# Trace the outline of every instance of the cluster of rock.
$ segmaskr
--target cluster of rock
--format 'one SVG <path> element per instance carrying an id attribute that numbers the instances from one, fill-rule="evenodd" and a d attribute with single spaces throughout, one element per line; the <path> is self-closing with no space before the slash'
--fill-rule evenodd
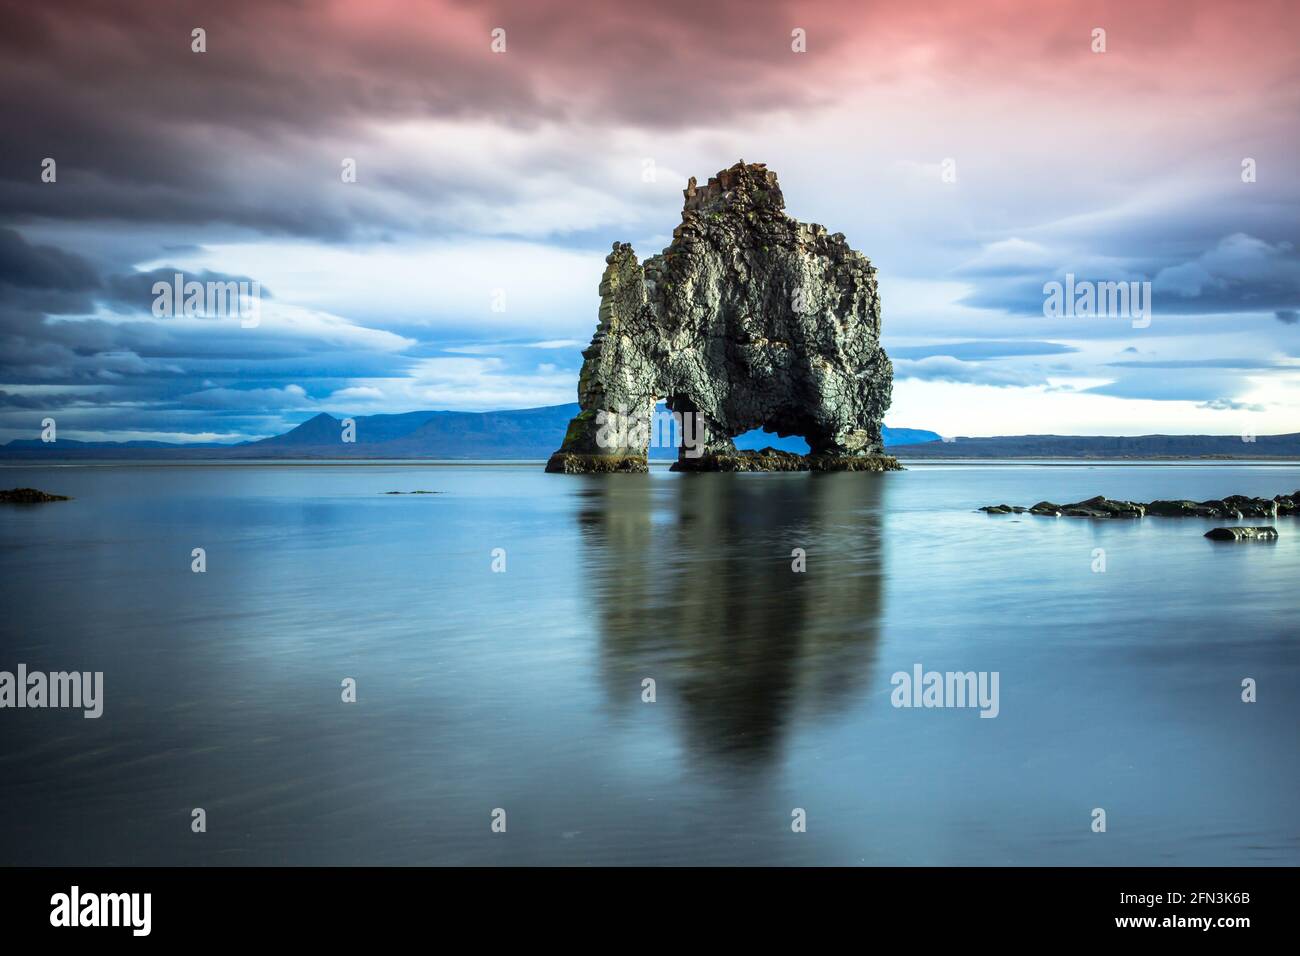
<path id="1" fill-rule="evenodd" d="M 1300 512 L 1300 489 L 1293 493 L 1278 495 L 1271 499 L 1239 495 L 1199 502 L 1187 500 L 1158 500 L 1147 503 L 1108 499 L 1101 496 L 1070 504 L 1056 504 L 1045 500 L 1027 508 L 1002 504 L 982 507 L 978 510 L 993 514 L 1031 513 L 1036 515 L 1099 518 L 1139 518 L 1147 516 L 1215 518 L 1233 518 L 1240 520 L 1248 517 L 1275 518 L 1279 516 L 1294 515 Z"/>
<path id="2" fill-rule="evenodd" d="M 31 488 L 16 488 L 5 490 L 0 490 L 0 503 L 29 504 L 70 500 L 67 496 L 55 495 Z"/>
<path id="3" fill-rule="evenodd" d="M 811 454 L 796 470 L 894 470 L 900 466 L 883 452 L 881 425 L 891 397 L 893 367 L 880 345 L 880 306 L 874 267 L 838 233 L 788 217 L 776 175 L 762 164 L 741 161 L 698 187 L 693 176 L 687 185 L 682 219 L 665 251 L 641 264 L 628 243 L 615 243 L 601 281 L 599 324 L 585 356 L 577 387 L 581 411 L 571 422 L 562 445 L 547 464 L 547 471 L 569 473 L 646 471 L 650 420 L 659 399 L 677 414 L 691 416 L 695 448 L 681 450 L 675 469 L 701 471 L 792 470 L 786 453 L 738 453 L 732 439 L 755 428 L 806 438 Z"/>

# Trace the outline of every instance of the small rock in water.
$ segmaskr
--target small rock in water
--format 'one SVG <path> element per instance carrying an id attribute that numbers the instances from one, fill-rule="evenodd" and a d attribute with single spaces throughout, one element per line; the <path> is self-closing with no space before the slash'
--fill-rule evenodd
<path id="1" fill-rule="evenodd" d="M 1025 513 L 1027 509 L 1020 506 L 1011 506 L 1004 503 L 999 505 L 985 506 L 978 509 L 989 514 L 1018 514 Z"/>
<path id="2" fill-rule="evenodd" d="M 7 503 L 28 504 L 70 500 L 67 496 L 55 495 L 31 488 L 14 488 L 16 489 L 0 490 L 0 502 Z"/>
<path id="3" fill-rule="evenodd" d="M 1205 537 L 1214 540 L 1233 541 L 1254 540 L 1258 541 L 1269 540 L 1275 540 L 1279 537 L 1276 528 L 1267 526 L 1261 527 L 1235 526 L 1215 528 L 1206 533 Z"/>

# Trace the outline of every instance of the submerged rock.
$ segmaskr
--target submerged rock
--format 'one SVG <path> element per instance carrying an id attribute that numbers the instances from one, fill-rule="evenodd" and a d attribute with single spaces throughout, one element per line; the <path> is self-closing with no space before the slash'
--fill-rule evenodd
<path id="1" fill-rule="evenodd" d="M 16 488 L 5 490 L 0 490 L 0 503 L 29 504 L 71 500 L 68 496 L 55 495 L 31 488 Z"/>
<path id="2" fill-rule="evenodd" d="M 891 396 L 893 367 L 880 345 L 881 317 L 875 268 L 838 233 L 788 217 L 776 174 L 762 165 L 741 162 L 719 173 L 700 188 L 693 177 L 687 187 L 681 221 L 665 251 L 641 264 L 628 243 L 615 243 L 600 285 L 599 324 L 584 357 L 577 390 L 582 411 L 572 420 L 563 443 L 547 464 L 547 472 L 644 472 L 658 400 L 683 419 L 684 439 L 676 468 L 695 471 L 806 470 L 896 470 L 899 464 L 883 452 L 881 424 Z M 733 438 L 761 426 L 782 436 L 804 436 L 811 450 L 810 456 L 737 452 Z"/>
<path id="3" fill-rule="evenodd" d="M 1234 541 L 1253 540 L 1261 541 L 1268 540 L 1275 540 L 1279 537 L 1276 528 L 1270 527 L 1233 526 L 1213 529 L 1205 534 L 1205 537 L 1214 540 Z"/>

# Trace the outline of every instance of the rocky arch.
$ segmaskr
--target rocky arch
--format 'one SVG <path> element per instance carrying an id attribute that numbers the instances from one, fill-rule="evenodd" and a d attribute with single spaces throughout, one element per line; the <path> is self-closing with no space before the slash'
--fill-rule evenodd
<path id="1" fill-rule="evenodd" d="M 559 472 L 645 471 L 656 399 L 667 398 L 672 409 L 695 416 L 685 429 L 700 439 L 697 448 L 683 447 L 675 468 L 693 470 L 892 470 L 899 465 L 883 453 L 880 425 L 891 398 L 892 366 L 880 345 L 880 308 L 874 267 L 840 235 L 787 217 L 777 176 L 763 165 L 740 162 L 698 187 L 693 177 L 687 186 L 682 221 L 665 251 L 641 264 L 628 243 L 614 243 L 601 282 L 598 327 L 584 355 L 578 390 L 581 409 L 546 469 Z M 736 452 L 734 437 L 758 427 L 806 437 L 809 456 Z"/>

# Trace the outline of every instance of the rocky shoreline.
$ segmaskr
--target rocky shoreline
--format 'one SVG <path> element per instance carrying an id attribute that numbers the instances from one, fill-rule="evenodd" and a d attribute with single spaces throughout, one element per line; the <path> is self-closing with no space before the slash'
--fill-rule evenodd
<path id="1" fill-rule="evenodd" d="M 1248 517 L 1271 518 L 1300 514 L 1300 489 L 1290 494 L 1280 494 L 1271 499 L 1238 495 L 1198 502 L 1184 499 L 1159 500 L 1148 502 L 1113 500 L 1100 496 L 1069 504 L 1058 504 L 1048 501 L 1042 501 L 1028 508 L 1004 504 L 984 506 L 977 510 L 990 514 L 1030 514 L 1054 517 L 1120 518 L 1167 517 L 1226 518 L 1240 520 Z"/>

